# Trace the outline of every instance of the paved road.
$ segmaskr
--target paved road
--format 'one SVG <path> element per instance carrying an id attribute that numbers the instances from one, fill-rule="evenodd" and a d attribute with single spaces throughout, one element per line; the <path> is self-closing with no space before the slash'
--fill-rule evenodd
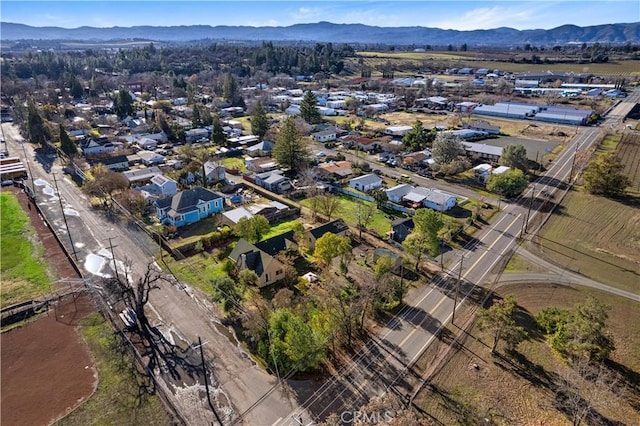
<path id="1" fill-rule="evenodd" d="M 410 394 L 415 379 L 412 367 L 428 346 L 436 337 L 444 324 L 452 319 L 457 278 L 460 277 L 459 302 L 480 303 L 488 292 L 483 285 L 503 269 L 510 254 L 517 246 L 517 237 L 524 236 L 526 229 L 549 205 L 550 199 L 541 195 L 544 191 L 550 193 L 554 199 L 559 199 L 562 192 L 567 190 L 567 180 L 572 172 L 576 151 L 590 148 L 598 139 L 602 131 L 595 127 L 582 127 L 574 139 L 548 169 L 546 173 L 534 182 L 523 195 L 512 203 L 504 203 L 502 211 L 491 226 L 483 230 L 474 241 L 460 251 L 457 258 L 445 273 L 405 298 L 406 306 L 352 360 L 318 391 L 301 403 L 318 418 L 323 418 L 332 412 L 352 409 L 367 398 L 390 391 L 403 396 Z M 638 89 L 610 112 L 602 127 L 613 129 L 640 99 L 640 89 Z M 294 425 L 287 416 L 278 424 Z"/>
<path id="2" fill-rule="evenodd" d="M 565 284 L 576 284 L 612 294 L 632 300 L 640 302 L 640 294 L 627 291 L 604 284 L 563 268 L 545 260 L 525 249 L 521 246 L 518 246 L 516 253 L 533 263 L 546 269 L 548 273 L 510 273 L 501 275 L 498 283 L 503 284 L 521 282 L 556 282 Z"/>
<path id="3" fill-rule="evenodd" d="M 296 408 L 296 402 L 282 385 L 276 391 L 270 392 L 276 384 L 276 380 L 253 362 L 249 356 L 227 336 L 229 332 L 218 322 L 216 310 L 198 290 L 162 282 L 160 289 L 152 292 L 149 306 L 153 325 L 158 327 L 164 335 L 184 346 L 197 343 L 198 336 L 203 339 L 206 362 L 213 371 L 214 390 L 220 393 L 219 400 L 225 412 L 238 414 L 252 408 L 243 418 L 244 423 L 252 425 L 271 424 Z M 109 239 L 113 245 L 119 271 L 124 271 L 125 263 L 131 263 L 131 274 L 134 279 L 143 275 L 149 262 L 153 262 L 157 247 L 144 232 L 123 222 L 109 220 L 101 211 L 92 210 L 88 199 L 62 172 L 60 165 L 51 162 L 50 158 L 36 155 L 29 143 L 24 144 L 15 126 L 5 123 L 2 128 L 11 155 L 18 156 L 28 161 L 33 177 L 25 184 L 35 189 L 37 204 L 52 223 L 54 229 L 70 252 L 75 250 L 79 265 L 87 278 L 114 275 Z M 194 386 L 189 389 L 185 388 L 173 396 L 190 424 L 201 424 L 203 420 L 215 421 L 203 398 L 201 386 Z M 190 397 L 180 397 L 188 390 L 199 392 L 201 397 L 195 400 Z M 62 214 L 63 208 L 71 235 L 70 240 Z M 166 385 L 173 390 L 175 383 Z M 54 173 L 58 186 L 57 191 L 54 181 Z M 263 402 L 253 408 L 256 401 Z"/>

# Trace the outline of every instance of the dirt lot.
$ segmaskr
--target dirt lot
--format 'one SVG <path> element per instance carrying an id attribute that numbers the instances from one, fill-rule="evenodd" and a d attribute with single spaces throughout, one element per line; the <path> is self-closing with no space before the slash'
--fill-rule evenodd
<path id="1" fill-rule="evenodd" d="M 47 424 L 78 406 L 92 394 L 97 384 L 97 378 L 92 357 L 76 330 L 79 321 L 95 309 L 87 299 L 80 297 L 75 300 L 69 296 L 42 318 L 24 326 L 0 334 L 2 390 L 1 418 L 4 425 L 34 425 Z M 55 238 L 39 216 L 33 206 L 29 210 L 27 196 L 16 188 L 6 187 L 2 189 L 17 193 L 19 201 L 43 244 L 49 265 L 56 276 L 75 278 L 79 276 L 65 256 Z"/>
<path id="2" fill-rule="evenodd" d="M 91 355 L 76 331 L 79 320 L 94 310 L 93 304 L 83 298 L 78 298 L 74 305 L 72 297 L 67 297 L 65 301 L 50 311 L 47 316 L 25 326 L 1 334 L 1 352 L 2 394 L 1 415 L 3 424 L 32 426 L 48 424 L 75 408 L 91 396 L 97 385 L 97 375 Z"/>
<path id="3" fill-rule="evenodd" d="M 542 336 L 530 332 L 531 339 L 520 344 L 517 357 L 504 358 L 491 356 L 488 345 L 489 337 L 473 327 L 451 359 L 432 379 L 432 387 L 423 389 L 414 401 L 418 406 L 427 412 L 432 424 L 446 424 L 553 425 L 571 424 L 570 419 L 556 407 L 556 394 L 550 389 L 558 379 L 557 374 L 563 363 L 551 350 Z M 640 402 L 640 391 L 635 381 L 640 377 L 640 310 L 637 303 L 599 292 L 548 284 L 532 284 L 502 287 L 499 295 L 514 294 L 518 303 L 525 309 L 521 324 L 529 324 L 530 331 L 532 318 L 542 307 L 553 306 L 566 308 L 584 300 L 589 293 L 614 308 L 610 311 L 609 328 L 613 334 L 616 346 L 610 367 L 623 375 L 620 384 L 620 396 L 610 395 L 597 408 L 603 422 L 592 424 L 604 424 L 605 419 L 614 424 L 640 424 L 640 414 L 634 409 Z"/>

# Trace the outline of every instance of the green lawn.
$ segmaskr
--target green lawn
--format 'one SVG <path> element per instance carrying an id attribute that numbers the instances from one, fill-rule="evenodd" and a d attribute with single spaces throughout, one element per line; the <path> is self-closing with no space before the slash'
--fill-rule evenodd
<path id="1" fill-rule="evenodd" d="M 341 218 L 349 225 L 355 227 L 357 226 L 357 219 L 356 198 L 345 195 L 339 195 L 340 205 L 337 213 L 333 215 L 332 219 L 337 218 Z M 382 237 L 387 232 L 391 230 L 391 222 L 401 215 L 393 216 L 377 209 L 370 224 L 369 224 L 367 228 L 373 230 Z M 311 204 L 307 198 L 299 203 L 308 208 Z M 370 202 L 362 201 L 366 204 L 370 204 Z"/>
<path id="2" fill-rule="evenodd" d="M 284 221 L 272 226 L 271 227 L 268 233 L 262 236 L 262 241 L 272 237 L 282 234 L 291 230 L 295 228 L 299 224 L 303 223 L 298 219 L 294 219 L 292 220 Z"/>
<path id="3" fill-rule="evenodd" d="M 33 236 L 34 232 L 30 226 L 28 218 L 23 211 L 15 195 L 3 192 L 0 196 L 0 234 L 2 242 L 0 246 L 0 272 L 2 276 L 2 292 L 0 292 L 0 303 L 2 307 L 33 298 L 49 292 L 51 288 L 51 280 L 47 272 L 47 268 L 43 260 L 43 248 L 40 243 L 33 243 Z"/>
<path id="4" fill-rule="evenodd" d="M 170 425 L 175 424 L 156 395 L 151 396 L 140 393 L 137 374 L 132 365 L 133 361 L 128 352 L 123 353 L 116 335 L 100 314 L 94 313 L 85 319 L 80 331 L 84 340 L 89 347 L 97 367 L 99 379 L 98 388 L 91 398 L 68 416 L 57 422 L 56 425 L 64 426 L 87 425 L 123 425 L 127 424 L 146 425 Z"/>
<path id="5" fill-rule="evenodd" d="M 235 157 L 226 157 L 221 160 L 222 165 L 227 169 L 236 169 L 240 171 L 241 172 L 246 172 L 247 170 L 243 158 Z"/>
<path id="6" fill-rule="evenodd" d="M 212 293 L 211 280 L 217 277 L 223 277 L 225 273 L 222 268 L 222 263 L 217 260 L 214 256 L 205 253 L 189 257 L 183 260 L 177 261 L 167 256 L 165 259 L 171 271 L 180 281 L 196 287 L 208 293 Z"/>

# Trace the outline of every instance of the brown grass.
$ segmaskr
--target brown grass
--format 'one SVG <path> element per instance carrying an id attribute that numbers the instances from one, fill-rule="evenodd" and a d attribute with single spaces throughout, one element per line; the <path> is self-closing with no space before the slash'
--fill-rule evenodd
<path id="1" fill-rule="evenodd" d="M 490 350 L 483 341 L 488 343 L 488 338 L 474 326 L 461 347 L 432 381 L 433 387 L 423 389 L 413 402 L 428 413 L 437 424 L 479 424 L 488 419 L 496 424 L 513 425 L 564 425 L 569 421 L 553 404 L 555 396 L 548 386 L 550 381 L 554 381 L 556 372 L 564 363 L 552 351 L 543 338 L 537 336 L 519 345 L 520 358 L 504 359 L 490 355 Z M 554 306 L 567 308 L 591 295 L 614 307 L 610 312 L 609 328 L 615 337 L 617 348 L 612 357 L 614 361 L 639 374 L 640 368 L 640 310 L 637 303 L 599 292 L 578 288 L 557 286 L 548 284 L 506 286 L 499 291 L 500 295 L 514 294 L 529 320 L 544 307 Z M 637 389 L 599 412 L 604 416 L 622 424 L 639 424 L 640 414 L 633 408 L 640 400 Z M 420 360 L 419 368 L 433 361 L 433 354 Z"/>
<path id="2" fill-rule="evenodd" d="M 616 155 L 625 167 L 623 173 L 630 179 L 631 184 L 627 189 L 629 194 L 636 197 L 640 196 L 640 134 L 634 133 L 625 133 L 622 137 L 617 147 Z"/>

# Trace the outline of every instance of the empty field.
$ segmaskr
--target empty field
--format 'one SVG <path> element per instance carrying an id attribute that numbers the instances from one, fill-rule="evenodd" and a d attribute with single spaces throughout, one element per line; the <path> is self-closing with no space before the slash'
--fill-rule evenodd
<path id="1" fill-rule="evenodd" d="M 640 196 L 640 134 L 634 133 L 626 133 L 621 139 L 617 147 L 616 156 L 624 166 L 624 174 L 630 179 L 631 183 L 627 190 L 629 194 L 636 197 Z"/>
<path id="2" fill-rule="evenodd" d="M 558 400 L 553 388 L 558 381 L 558 372 L 564 364 L 552 351 L 542 335 L 533 327 L 532 318 L 544 307 L 570 308 L 590 295 L 610 306 L 608 326 L 617 347 L 611 358 L 620 373 L 628 372 L 620 384 L 622 391 L 619 397 L 608 395 L 608 400 L 598 408 L 601 422 L 588 424 L 639 424 L 640 416 L 635 408 L 640 400 L 637 387 L 634 382 L 640 368 L 640 311 L 638 303 L 600 292 L 574 287 L 532 283 L 503 287 L 498 291 L 501 296 L 513 293 L 523 312 L 518 321 L 529 331 L 530 338 L 519 345 L 517 349 L 519 355 L 505 358 L 490 355 L 490 337 L 474 326 L 450 359 L 431 381 L 431 388 L 424 388 L 414 400 L 415 404 L 426 411 L 432 421 L 426 424 L 564 425 L 571 424 L 571 418 L 560 410 L 556 404 Z M 452 327 L 443 332 L 442 344 L 449 344 L 450 333 L 458 333 L 458 329 Z M 432 357 L 424 357 L 418 361 L 418 368 L 424 368 L 432 362 Z"/>
<path id="3" fill-rule="evenodd" d="M 561 211 L 551 217 L 538 236 L 537 243 L 546 255 L 562 266 L 604 283 L 629 291 L 640 292 L 640 210 L 635 206 L 626 205 L 621 202 L 572 190 L 563 201 Z"/>

